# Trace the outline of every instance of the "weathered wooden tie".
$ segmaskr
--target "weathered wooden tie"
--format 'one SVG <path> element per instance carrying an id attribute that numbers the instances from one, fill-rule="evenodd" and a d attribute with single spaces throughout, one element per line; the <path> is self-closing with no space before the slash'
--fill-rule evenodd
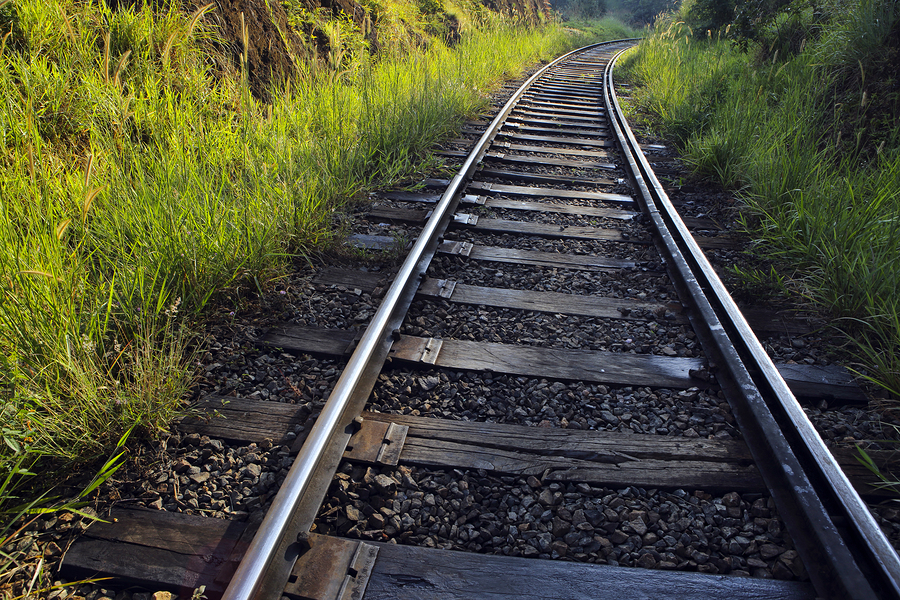
<path id="1" fill-rule="evenodd" d="M 633 384 L 638 381 L 643 386 L 683 389 L 708 385 L 705 381 L 694 377 L 691 373 L 703 373 L 707 367 L 705 359 L 603 351 L 576 350 L 447 339 L 440 339 L 401 335 L 394 343 L 389 355 L 392 359 L 412 363 L 475 371 L 488 371 L 524 376 L 618 384 Z M 778 369 L 793 392 L 800 397 L 819 399 L 857 401 L 861 392 L 850 374 L 843 368 L 813 365 L 777 364 Z M 353 344 L 346 344 L 350 333 L 289 325 L 274 328 L 260 340 L 263 344 L 295 351 L 343 356 L 352 349 Z"/>
<path id="2" fill-rule="evenodd" d="M 751 578 L 706 575 L 701 573 L 626 569 L 586 563 L 526 559 L 338 538 L 312 533 L 304 536 L 296 548 L 298 559 L 284 593 L 291 600 L 333 600 L 337 598 L 363 598 L 367 600 L 474 600 L 519 598 L 541 600 L 625 600 L 670 597 L 697 600 L 719 597 L 735 600 L 811 600 L 816 596 L 810 584 Z M 62 563 L 63 573 L 74 578 L 102 572 L 121 581 L 157 590 L 171 590 L 186 598 L 202 585 L 211 597 L 221 594 L 255 529 L 243 523 L 163 512 L 116 508 L 111 516 L 112 522 L 94 524 L 68 551 Z"/>
<path id="3" fill-rule="evenodd" d="M 432 467 L 482 469 L 503 473 L 534 474 L 549 481 L 583 482 L 608 486 L 678 487 L 711 491 L 763 491 L 764 487 L 743 443 L 739 440 L 695 439 L 676 436 L 521 426 L 517 425 L 444 420 L 426 417 L 365 412 L 358 431 L 352 436 L 344 455 L 345 460 L 383 465 L 418 464 Z M 242 443 L 270 441 L 291 445 L 296 452 L 310 430 L 309 411 L 289 403 L 213 395 L 196 404 L 178 426 L 181 431 Z M 880 481 L 857 460 L 852 449 L 836 449 L 834 453 L 845 472 L 859 492 L 868 497 L 883 497 L 889 494 L 875 487 Z M 874 451 L 877 462 L 887 460 L 889 452 Z"/>

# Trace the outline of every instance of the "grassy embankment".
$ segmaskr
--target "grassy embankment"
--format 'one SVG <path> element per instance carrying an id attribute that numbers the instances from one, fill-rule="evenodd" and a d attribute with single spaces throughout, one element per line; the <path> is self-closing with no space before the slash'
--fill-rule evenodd
<path id="1" fill-rule="evenodd" d="M 834 315 L 833 323 L 858 350 L 859 368 L 881 386 L 900 398 L 900 121 L 900 99 L 895 70 L 900 6 L 889 0 L 819 3 L 815 13 L 806 3 L 794 2 L 795 11 L 778 16 L 745 54 L 727 39 L 728 32 L 694 32 L 689 29 L 691 1 L 664 23 L 622 64 L 641 89 L 635 93 L 635 102 L 665 134 L 682 148 L 684 158 L 700 175 L 714 177 L 739 193 L 749 206 L 747 226 L 756 240 L 753 251 L 776 260 L 777 272 L 744 273 L 751 278 L 787 286 Z"/>
<path id="2" fill-rule="evenodd" d="M 152 432 L 167 427 L 190 383 L 192 331 L 225 291 L 260 290 L 307 252 L 325 247 L 333 239 L 332 217 L 373 186 L 394 184 L 421 172 L 429 163 L 427 148 L 485 106 L 493 88 L 531 63 L 549 58 L 589 40 L 550 24 L 537 28 L 506 24 L 476 3 L 447 1 L 442 7 L 462 23 L 462 40 L 450 48 L 427 31 L 441 31 L 414 1 L 394 0 L 380 4 L 381 52 L 373 57 L 366 50 L 365 32 L 348 20 L 330 21 L 285 2 L 292 19 L 312 19 L 330 35 L 330 52 L 322 56 L 312 49 L 289 81 L 273 91 L 271 103 L 260 103 L 250 95 L 246 69 L 232 69 L 203 10 L 187 15 L 174 8 L 109 11 L 102 2 L 74 0 L 0 0 L 0 427 L 0 512 L 13 511 L 35 479 L 29 472 L 89 461 L 108 453 L 126 431 Z"/>
<path id="3" fill-rule="evenodd" d="M 620 19 L 613 17 L 603 17 L 598 19 L 576 18 L 572 18 L 566 21 L 563 25 L 566 29 L 579 31 L 592 40 L 605 40 L 628 39 L 640 36 L 642 32 L 631 26 L 626 24 Z"/>

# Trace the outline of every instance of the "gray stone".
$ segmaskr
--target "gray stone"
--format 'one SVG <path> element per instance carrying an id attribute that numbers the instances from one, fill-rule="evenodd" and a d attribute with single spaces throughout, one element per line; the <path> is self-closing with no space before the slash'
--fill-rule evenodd
<path id="1" fill-rule="evenodd" d="M 778 560 L 773 566 L 771 570 L 772 575 L 775 579 L 784 580 L 790 580 L 794 579 L 794 574 L 788 566 L 784 563 Z"/>
<path id="2" fill-rule="evenodd" d="M 557 557 L 565 557 L 568 552 L 568 545 L 564 542 L 560 540 L 556 540 L 551 543 L 550 547 L 551 551 L 557 555 Z"/>
<path id="3" fill-rule="evenodd" d="M 391 492 L 395 490 L 397 486 L 397 482 L 392 478 L 386 475 L 382 474 L 375 475 L 374 481 L 375 485 L 383 492 Z"/>
<path id="4" fill-rule="evenodd" d="M 261 467 L 258 464 L 252 463 L 247 465 L 241 469 L 241 476 L 246 479 L 249 478 L 254 479 L 258 478 L 262 471 Z"/>
<path id="5" fill-rule="evenodd" d="M 210 479 L 210 473 L 206 472 L 200 472 L 196 473 L 189 474 L 189 478 L 196 484 L 200 485 L 206 482 Z"/>
<path id="6" fill-rule="evenodd" d="M 758 558 L 751 557 L 746 560 L 748 566 L 756 568 L 760 568 L 767 569 L 769 565 L 764 561 Z"/>
<path id="7" fill-rule="evenodd" d="M 427 376 L 429 377 L 418 378 L 418 385 L 425 391 L 431 391 L 440 384 L 440 378 L 433 376 Z"/>
<path id="8" fill-rule="evenodd" d="M 767 560 L 772 559 L 782 554 L 786 549 L 773 544 L 762 544 L 759 549 L 760 554 L 762 559 Z"/>
<path id="9" fill-rule="evenodd" d="M 570 532 L 572 527 L 571 523 L 564 520 L 557 516 L 552 519 L 552 523 L 551 530 L 553 536 L 558 538 L 564 536 Z"/>
<path id="10" fill-rule="evenodd" d="M 740 495 L 736 492 L 730 492 L 722 497 L 723 504 L 727 507 L 739 507 L 741 504 L 741 499 Z"/>
<path id="11" fill-rule="evenodd" d="M 645 553 L 640 556 L 637 562 L 637 566 L 644 568 L 653 569 L 657 567 L 657 562 L 655 558 L 649 553 Z"/>
<path id="12" fill-rule="evenodd" d="M 647 531 L 646 525 L 643 520 L 639 519 L 635 519 L 628 522 L 627 524 L 631 530 L 639 536 L 643 536 Z"/>

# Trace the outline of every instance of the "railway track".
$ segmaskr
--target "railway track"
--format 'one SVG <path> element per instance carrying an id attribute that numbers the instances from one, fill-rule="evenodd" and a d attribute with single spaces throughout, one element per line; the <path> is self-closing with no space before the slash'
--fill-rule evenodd
<path id="1" fill-rule="evenodd" d="M 489 123 L 470 128 L 442 153 L 460 169 L 450 181 L 428 181 L 422 192 L 382 192 L 367 215 L 369 225 L 351 238 L 360 247 L 401 249 L 414 238 L 397 272 L 331 268 L 320 270 L 311 281 L 347 309 L 325 329 L 311 315 L 265 329 L 257 341 L 272 352 L 257 367 L 274 364 L 296 401 L 264 402 L 286 389 L 274 384 L 253 399 L 218 393 L 205 398 L 199 409 L 209 416 L 183 421 L 187 451 L 175 471 L 146 486 L 163 486 L 173 499 L 154 508 L 207 509 L 227 519 L 116 507 L 113 522 L 93 526 L 68 552 L 63 567 L 78 574 L 100 572 L 155 588 L 175 588 L 186 595 L 202 584 L 207 595 L 228 598 L 489 598 L 513 595 L 529 598 L 681 597 L 788 598 L 892 598 L 900 596 L 900 561 L 844 473 L 854 473 L 852 457 L 831 456 L 794 397 L 856 402 L 861 394 L 844 373 L 818 365 L 773 365 L 700 249 L 728 247 L 728 237 L 703 215 L 682 220 L 647 165 L 611 94 L 611 60 L 628 42 L 594 45 L 561 58 L 533 75 Z M 253 444 L 226 456 L 220 439 Z M 264 518 L 234 519 L 268 503 Z M 268 498 L 240 504 L 253 491 L 270 490 Z"/>

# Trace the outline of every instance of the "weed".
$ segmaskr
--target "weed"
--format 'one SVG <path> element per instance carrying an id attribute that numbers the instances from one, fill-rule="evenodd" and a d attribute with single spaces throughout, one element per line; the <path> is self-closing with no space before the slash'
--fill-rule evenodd
<path id="1" fill-rule="evenodd" d="M 861 348 L 862 372 L 894 395 L 900 388 L 896 358 L 898 349 L 900 280 L 900 131 L 894 123 L 873 134 L 869 97 L 863 88 L 884 91 L 891 76 L 885 69 L 884 56 L 894 56 L 893 42 L 882 48 L 900 14 L 896 3 L 879 0 L 860 0 L 837 7 L 827 3 L 825 13 L 796 12 L 784 18 L 816 20 L 799 24 L 816 28 L 816 36 L 780 55 L 776 48 L 764 63 L 744 54 L 728 42 L 713 38 L 693 40 L 679 16 L 659 24 L 655 32 L 625 62 L 631 77 L 644 86 L 632 98 L 683 148 L 686 162 L 702 175 L 713 176 L 739 192 L 752 213 L 753 234 L 760 242 L 755 249 L 780 264 L 792 264 L 791 286 L 802 288 L 806 296 L 839 319 L 843 332 Z M 761 284 L 774 274 L 742 273 Z M 882 95 L 877 109 L 887 111 L 893 101 Z M 847 81 L 856 81 L 857 95 L 844 89 Z M 795 35 L 788 30 L 770 33 L 775 38 Z M 767 27 L 788 27 L 777 17 Z M 872 80 L 879 73 L 883 84 Z M 830 20 L 822 15 L 842 15 Z"/>
<path id="2" fill-rule="evenodd" d="M 191 378 L 191 327 L 218 298 L 259 293 L 297 257 L 332 240 L 332 217 L 371 186 L 400 181 L 420 171 L 428 159 L 427 148 L 487 105 L 489 94 L 503 78 L 518 74 L 525 64 L 552 57 L 582 41 L 553 26 L 539 31 L 502 23 L 470 2 L 443 3 L 443 10 L 471 14 L 466 37 L 452 48 L 441 42 L 408 44 L 399 32 L 424 27 L 412 2 L 381 3 L 385 27 L 396 24 L 396 45 L 383 35 L 384 54 L 373 58 L 362 42 L 365 27 L 345 17 L 329 21 L 330 53 L 299 65 L 295 76 L 271 91 L 271 104 L 262 104 L 249 94 L 247 43 L 240 70 L 223 69 L 208 4 L 187 15 L 170 3 L 144 3 L 113 11 L 105 3 L 74 0 L 18 0 L 0 5 L 0 277 L 0 386 L 4 415 L 0 463 L 30 474 L 33 460 L 84 463 L 106 453 L 126 431 L 138 437 L 164 428 L 179 411 Z M 27 437 L 30 451 L 23 463 L 14 447 Z"/>
<path id="3" fill-rule="evenodd" d="M 857 452 L 856 459 L 868 469 L 881 483 L 871 484 L 878 489 L 889 490 L 900 497 L 900 480 L 890 472 L 884 472 L 878 465 L 869 453 L 861 446 L 857 444 L 856 448 Z M 898 500 L 898 497 L 893 500 Z"/>
<path id="4" fill-rule="evenodd" d="M 104 462 L 90 482 L 73 498 L 65 500 L 49 496 L 51 490 L 47 490 L 36 496 L 26 500 L 19 495 L 20 491 L 29 489 L 40 475 L 31 469 L 39 463 L 43 455 L 27 442 L 21 444 L 9 436 L 15 433 L 4 427 L 4 441 L 15 448 L 14 455 L 5 457 L 0 454 L 0 474 L 4 478 L 0 482 L 0 513 L 4 518 L 0 527 L 0 588 L 10 585 L 20 572 L 33 571 L 21 598 L 29 597 L 33 593 L 38 594 L 62 587 L 58 585 L 49 585 L 49 574 L 43 571 L 44 560 L 42 555 L 34 564 L 35 558 L 29 552 L 30 544 L 23 546 L 17 543 L 23 534 L 38 517 L 58 512 L 71 512 L 90 520 L 100 520 L 95 516 L 82 510 L 89 495 L 112 476 L 123 464 L 126 442 L 132 430 L 126 431 L 119 439 L 113 451 L 113 455 Z M 100 581 L 100 578 L 68 584 L 73 585 Z M 43 587 L 34 589 L 39 580 Z M 45 486 L 38 484 L 39 489 Z"/>
<path id="5" fill-rule="evenodd" d="M 758 301 L 762 299 L 785 296 L 788 292 L 787 278 L 778 271 L 772 264 L 768 271 L 757 268 L 743 268 L 737 265 L 727 266 L 725 271 L 732 276 L 730 287 L 733 294 L 751 296 Z"/>

